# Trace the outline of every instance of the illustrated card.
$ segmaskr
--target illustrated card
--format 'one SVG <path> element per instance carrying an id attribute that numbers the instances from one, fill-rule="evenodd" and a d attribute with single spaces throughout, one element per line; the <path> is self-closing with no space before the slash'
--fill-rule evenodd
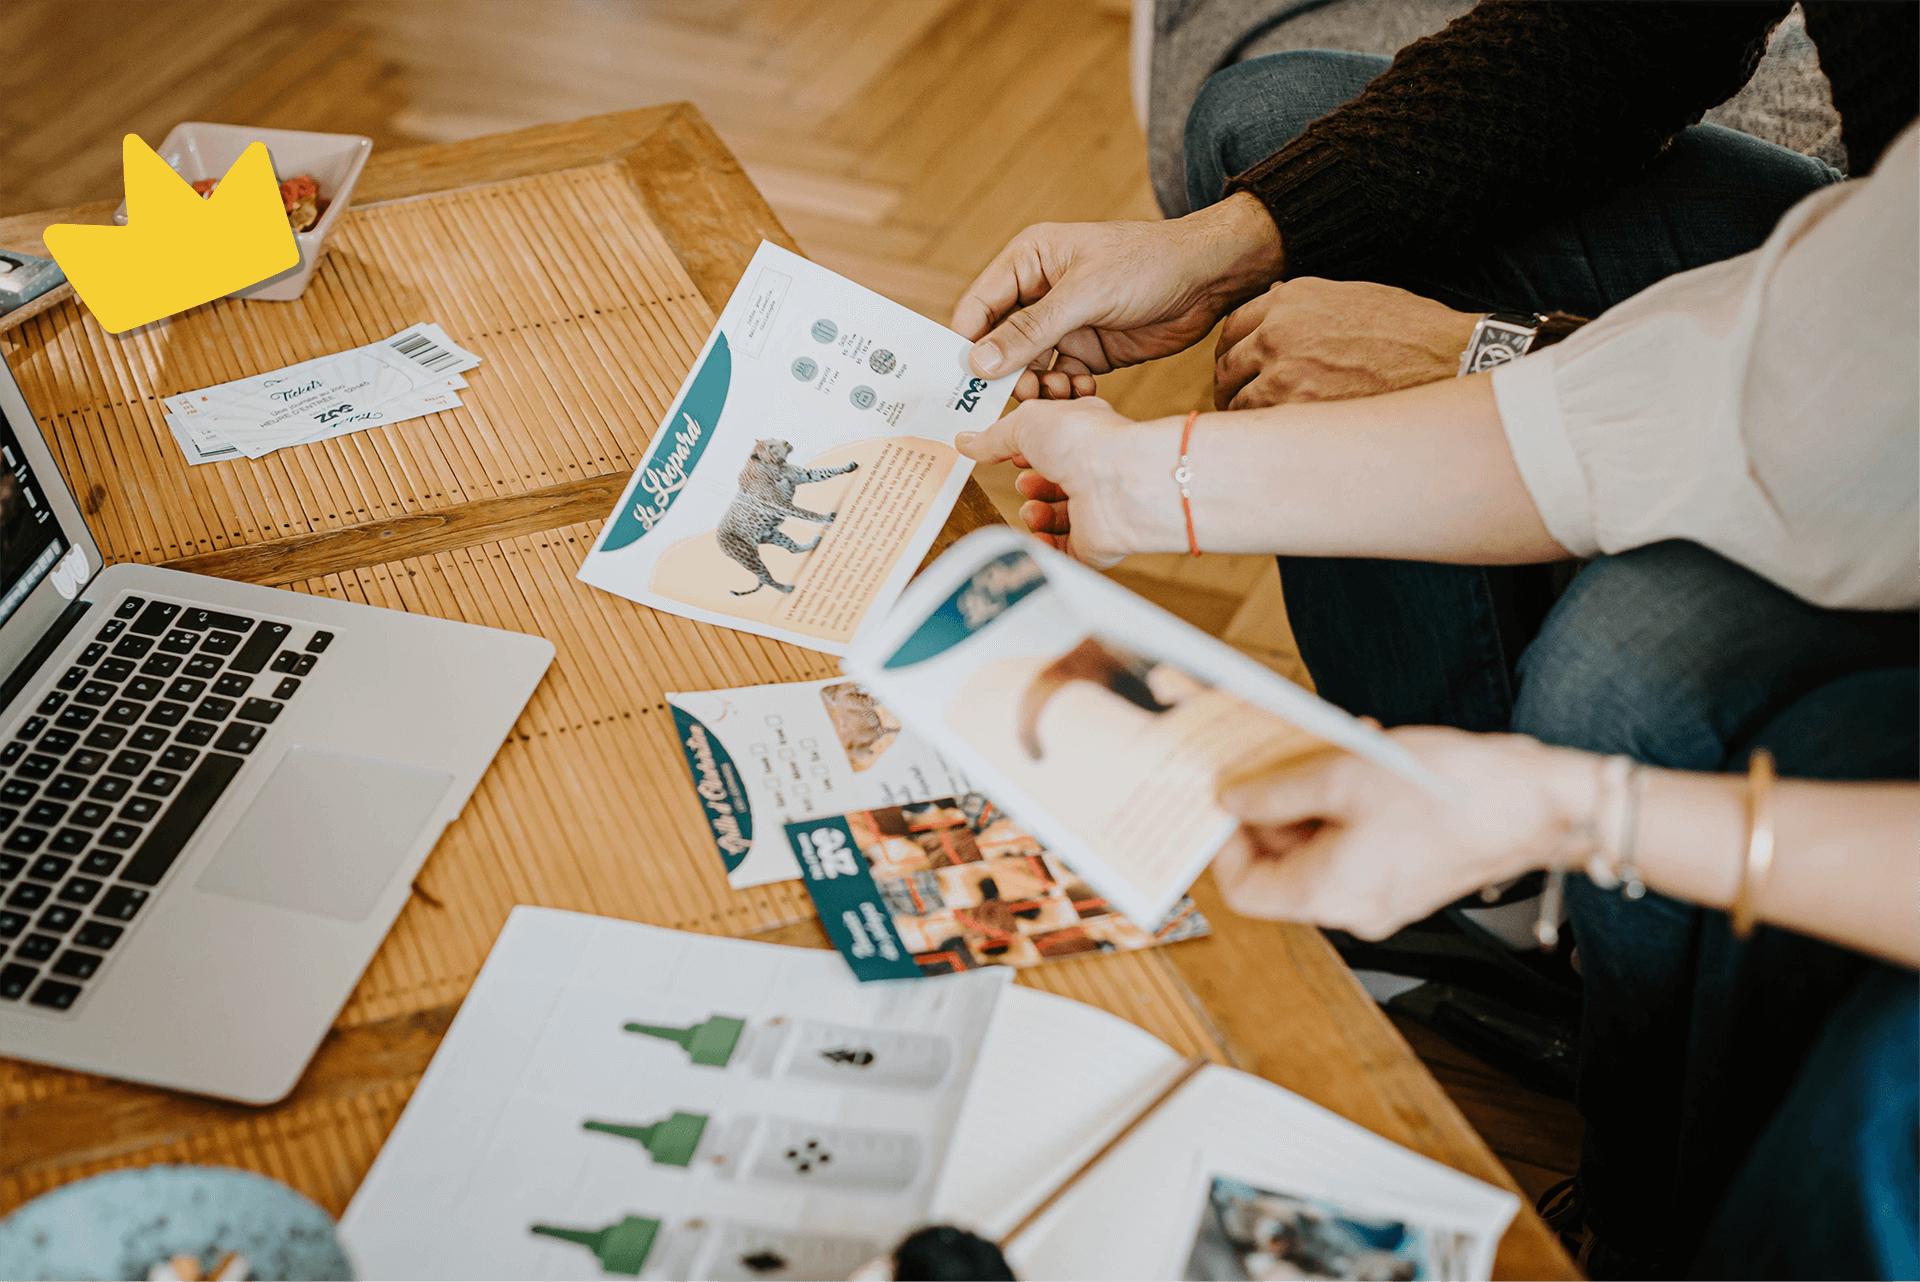
<path id="1" fill-rule="evenodd" d="M 840 655 L 862 628 L 885 613 L 904 587 L 956 501 L 972 466 L 952 448 L 956 432 L 982 428 L 997 418 L 1016 376 L 990 381 L 975 377 L 967 364 L 968 342 L 950 330 L 777 246 L 762 242 L 579 573 L 580 580 L 658 609 Z"/>
<path id="2" fill-rule="evenodd" d="M 1182 898 L 1165 920 L 1151 930 L 1119 912 L 1012 817 L 978 792 L 786 824 L 786 830 L 824 927 L 862 980 L 946 974 L 992 965 L 1027 967 L 1059 958 L 1133 950 L 1210 933 L 1207 921 L 1190 900 Z"/>
<path id="3" fill-rule="evenodd" d="M 852 680 L 839 678 L 667 695 L 694 789 L 731 886 L 743 888 L 802 876 L 783 829 L 786 823 L 863 808 L 922 802 L 972 789 L 970 783 L 925 738 L 904 729 L 892 711 Z"/>

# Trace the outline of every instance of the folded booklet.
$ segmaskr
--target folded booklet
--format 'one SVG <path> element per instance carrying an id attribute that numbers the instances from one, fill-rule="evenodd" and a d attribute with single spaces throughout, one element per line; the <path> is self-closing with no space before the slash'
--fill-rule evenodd
<path id="1" fill-rule="evenodd" d="M 761 244 L 577 576 L 584 582 L 661 610 L 838 655 L 894 602 L 951 510 L 972 468 L 951 446 L 956 432 L 983 428 L 996 418 L 1018 375 L 990 381 L 972 375 L 963 337 L 786 250 Z"/>
<path id="2" fill-rule="evenodd" d="M 1411 1152 L 1260 1077 L 1214 1064 L 1195 1074 L 1008 1246 L 1008 1259 L 1023 1278 L 1180 1279 L 1349 1278 L 1358 1279 L 1485 1279 L 1502 1234 L 1520 1205 L 1514 1195 Z M 1152 1102 L 1183 1067 L 1180 1057 L 1160 1039 L 1104 1011 L 1030 989 L 1014 988 L 1000 1002 L 931 1213 L 996 1239 L 1002 1238 Z"/>
<path id="3" fill-rule="evenodd" d="M 1213 800 L 1223 782 L 1289 761 L 1336 750 L 1356 752 L 1437 790 L 1439 785 L 1414 757 L 1384 735 L 1070 558 L 1006 528 L 979 531 L 954 546 L 917 580 L 889 616 L 846 653 L 842 668 L 969 775 L 978 789 L 1008 807 L 1045 847 L 1077 872 L 1114 908 L 1144 925 L 1162 922 L 1237 825 Z M 885 917 L 885 905 L 875 901 L 862 916 Z"/>

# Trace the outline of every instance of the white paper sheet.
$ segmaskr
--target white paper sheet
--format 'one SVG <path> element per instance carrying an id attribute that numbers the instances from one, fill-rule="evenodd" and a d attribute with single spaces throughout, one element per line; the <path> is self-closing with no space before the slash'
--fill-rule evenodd
<path id="1" fill-rule="evenodd" d="M 690 1240 L 723 1221 L 888 1246 L 924 1217 L 987 1028 L 1010 974 L 990 970 L 922 984 L 859 985 L 836 954 L 694 935 L 574 913 L 520 906 L 515 909 L 438 1052 L 340 1224 L 340 1236 L 362 1278 L 601 1278 L 600 1262 L 589 1247 L 532 1233 L 534 1223 L 592 1231 L 634 1217 L 660 1221 L 661 1238 L 640 1277 L 669 1276 L 669 1239 Z M 743 1159 L 732 1176 L 701 1154 L 684 1166 L 660 1163 L 634 1138 L 582 1129 L 586 1120 L 649 1127 L 678 1112 L 707 1117 L 702 1143 L 732 1127 L 788 1118 L 852 1146 L 859 1134 L 909 1137 L 910 1173 L 877 1192 L 819 1183 L 825 1164 L 803 1179 L 790 1163 L 773 1179 Z M 670 1028 L 704 1027 L 716 1017 L 738 1017 L 747 1027 L 726 1064 L 696 1063 L 691 1047 L 624 1028 L 630 1022 Z M 855 1029 L 845 1050 L 829 1039 L 802 1052 L 779 1040 L 831 1025 Z M 780 1165 L 782 1154 L 767 1150 L 759 1158 Z M 843 1147 L 842 1166 L 860 1155 Z"/>
<path id="2" fill-rule="evenodd" d="M 578 574 L 583 581 L 654 608 L 836 654 L 892 605 L 942 525 L 972 467 L 951 446 L 956 432 L 981 428 L 996 418 L 1017 375 L 989 382 L 970 373 L 967 340 L 911 311 L 776 246 L 763 242 L 725 308 L 615 510 Z"/>

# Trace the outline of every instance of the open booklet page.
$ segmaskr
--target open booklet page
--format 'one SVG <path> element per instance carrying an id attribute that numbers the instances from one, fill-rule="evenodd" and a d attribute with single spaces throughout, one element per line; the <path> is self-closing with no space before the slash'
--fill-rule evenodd
<path id="1" fill-rule="evenodd" d="M 842 667 L 965 770 L 1118 910 L 1144 924 L 1163 920 L 1236 824 L 1213 800 L 1223 781 L 1271 765 L 1335 749 L 1359 752 L 1427 783 L 1427 773 L 1390 739 L 1086 567 L 1010 530 L 989 529 L 968 536 L 927 569 L 888 618 L 847 655 Z"/>
<path id="2" fill-rule="evenodd" d="M 834 953 L 701 936 L 557 910 L 516 907 L 407 1107 L 341 1221 L 339 1233 L 362 1278 L 600 1278 L 611 1274 L 653 1279 L 845 1278 L 924 1220 L 1008 972 L 980 972 L 925 984 L 859 985 Z"/>
<path id="3" fill-rule="evenodd" d="M 982 428 L 995 420 L 1018 375 L 990 381 L 975 377 L 967 365 L 968 343 L 957 334 L 790 252 L 762 242 L 577 576 L 585 582 L 658 609 L 836 654 L 894 602 L 956 501 L 971 467 L 951 446 L 956 432 Z"/>
<path id="4" fill-rule="evenodd" d="M 1516 1197 L 1403 1149 L 1258 1077 L 1214 1066 L 1191 1080 L 1011 1245 L 1009 1256 L 1021 1277 L 1244 1279 L 1291 1278 L 1487 1278 L 1501 1234 L 1519 1205 Z M 934 1205 L 934 1213 L 999 1238 L 1113 1136 L 1180 1068 L 1179 1056 L 1152 1035 L 1103 1011 L 1031 990 L 1014 989 L 1002 1001 Z"/>

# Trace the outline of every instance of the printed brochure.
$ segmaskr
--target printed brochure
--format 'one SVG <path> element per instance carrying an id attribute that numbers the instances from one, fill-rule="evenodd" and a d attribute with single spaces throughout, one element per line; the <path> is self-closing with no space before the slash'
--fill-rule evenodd
<path id="1" fill-rule="evenodd" d="M 979 531 L 956 544 L 918 579 L 887 618 L 848 652 L 842 667 L 1006 807 L 1113 907 L 1140 924 L 1161 923 L 1238 824 L 1213 802 L 1222 783 L 1283 762 L 1332 751 L 1356 752 L 1437 790 L 1439 783 L 1391 739 L 1086 567 L 1004 527 Z M 877 896 L 857 910 L 862 917 L 885 918 L 886 906 Z M 822 840 L 846 839 L 837 822 L 821 820 Z"/>
<path id="2" fill-rule="evenodd" d="M 862 981 L 955 973 L 988 965 L 1026 967 L 1065 957 L 1134 950 L 1209 934 L 1209 923 L 1190 900 L 1183 899 L 1158 927 L 1145 928 L 1119 912 L 1012 817 L 979 792 L 790 823 L 786 826 L 823 927 Z"/>
<path id="3" fill-rule="evenodd" d="M 828 816 L 865 808 L 920 803 L 971 790 L 971 784 L 926 739 L 905 729 L 896 715 L 850 679 L 838 678 L 666 695 L 703 814 L 731 886 L 739 889 L 802 876 L 783 827 L 787 822 Z"/>
<path id="4" fill-rule="evenodd" d="M 997 417 L 1017 375 L 991 381 L 975 377 L 966 362 L 970 345 L 959 335 L 784 249 L 762 242 L 577 577 L 590 584 L 664 611 L 838 655 L 896 600 L 955 503 L 972 467 L 951 445 L 957 431 L 982 429 Z"/>

